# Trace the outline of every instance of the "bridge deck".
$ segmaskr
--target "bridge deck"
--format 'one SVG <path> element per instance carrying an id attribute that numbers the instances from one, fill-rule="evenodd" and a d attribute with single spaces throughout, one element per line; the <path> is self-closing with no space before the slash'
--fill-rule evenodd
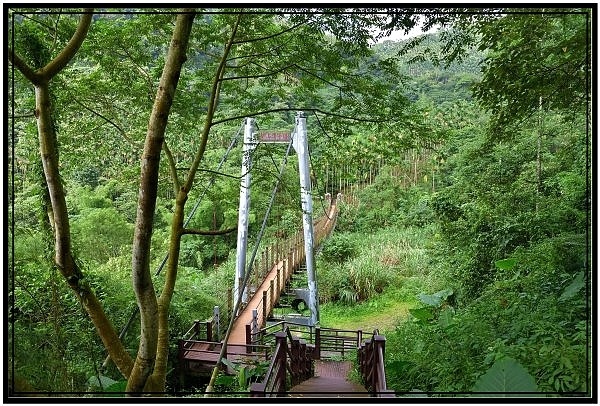
<path id="1" fill-rule="evenodd" d="M 268 291 L 270 288 L 271 281 L 276 280 L 278 272 L 284 268 L 284 261 L 280 261 L 272 267 L 270 272 L 266 275 L 264 280 L 244 309 L 238 316 L 234 322 L 228 341 L 228 344 L 246 344 L 246 325 L 251 323 L 252 319 L 252 310 L 260 307 L 263 296 L 263 291 Z M 290 276 L 286 275 L 286 279 Z M 272 311 L 272 305 L 270 309 Z"/>

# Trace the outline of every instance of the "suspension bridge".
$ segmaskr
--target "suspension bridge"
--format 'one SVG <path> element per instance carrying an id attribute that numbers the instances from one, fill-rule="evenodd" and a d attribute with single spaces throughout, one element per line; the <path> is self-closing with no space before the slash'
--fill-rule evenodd
<path id="1" fill-rule="evenodd" d="M 324 328 L 319 325 L 318 294 L 314 258 L 315 253 L 335 227 L 341 195 L 333 197 L 328 192 L 324 197 L 324 214 L 313 220 L 313 197 L 310 173 L 306 117 L 301 112 L 296 115 L 296 124 L 292 132 L 272 131 L 256 132 L 254 119 L 247 118 L 244 122 L 236 261 L 234 285 L 228 293 L 228 310 L 224 316 L 219 307 L 215 307 L 213 315 L 203 321 L 196 320 L 179 341 L 177 367 L 180 382 L 203 378 L 212 377 L 206 393 L 214 391 L 212 383 L 218 371 L 234 374 L 237 368 L 255 365 L 260 362 L 269 364 L 262 381 L 251 383 L 250 396 L 394 396 L 387 388 L 384 368 L 385 340 L 377 331 L 367 332 Z M 302 212 L 302 228 L 289 238 L 267 247 L 257 256 L 260 243 L 291 149 L 297 151 Z M 247 250 L 251 184 L 252 152 L 262 143 L 287 144 L 287 149 L 279 170 L 279 175 L 252 252 L 248 259 Z M 351 363 L 346 359 L 348 355 L 356 356 L 363 384 L 352 383 L 347 380 Z M 216 170 L 220 169 L 236 142 L 236 134 Z M 198 206 L 197 202 L 186 221 L 190 221 Z M 122 336 L 134 315 L 122 331 Z M 163 268 L 166 257 L 156 274 Z"/>

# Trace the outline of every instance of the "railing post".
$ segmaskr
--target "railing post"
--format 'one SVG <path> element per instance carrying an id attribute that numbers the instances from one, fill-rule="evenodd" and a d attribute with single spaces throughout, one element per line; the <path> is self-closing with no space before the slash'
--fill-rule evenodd
<path id="1" fill-rule="evenodd" d="M 251 336 L 251 323 L 245 325 L 246 346 L 246 352 L 250 352 Z"/>
<path id="2" fill-rule="evenodd" d="M 274 294 L 274 282 L 272 278 L 270 281 L 270 285 L 269 289 L 270 293 L 270 304 L 269 308 L 274 308 L 275 304 L 274 299 L 275 301 Z M 265 316 L 266 318 L 266 313 Z"/>
<path id="3" fill-rule="evenodd" d="M 198 340 L 199 332 L 199 325 L 200 321 L 198 320 L 194 320 L 194 334 L 191 339 L 195 339 Z"/>
<path id="4" fill-rule="evenodd" d="M 262 299 L 263 313 L 262 311 L 263 315 L 262 316 L 266 323 L 267 317 L 267 291 L 264 291 L 264 289 L 262 293 L 263 297 Z"/>
<path id="5" fill-rule="evenodd" d="M 315 353 L 314 358 L 320 360 L 321 358 L 321 330 L 318 326 L 315 330 L 315 342 L 314 340 L 315 346 Z"/>
<path id="6" fill-rule="evenodd" d="M 271 245 L 267 247 L 267 252 L 268 268 L 271 269 L 272 269 L 273 258 L 272 251 L 272 247 Z"/>
<path id="7" fill-rule="evenodd" d="M 275 333 L 276 344 L 275 349 L 278 345 L 282 349 L 279 353 L 280 358 L 278 361 L 279 364 L 275 387 L 282 387 L 285 392 L 286 388 L 286 374 L 287 370 L 286 366 L 287 362 L 287 335 L 284 331 Z"/>
<path id="8" fill-rule="evenodd" d="M 384 366 L 382 364 L 380 369 L 380 363 L 383 363 L 385 358 L 385 337 L 380 335 L 375 335 L 373 339 L 374 341 L 374 368 L 376 368 L 375 372 L 379 370 L 383 370 Z M 384 379 L 385 381 L 385 376 L 381 377 L 377 373 L 373 373 L 378 377 L 374 378 L 374 383 L 378 386 L 374 386 L 376 392 L 379 389 L 387 389 L 379 387 L 384 382 L 379 382 L 379 378 Z M 382 356 L 380 360 L 379 355 L 379 349 L 381 349 Z"/>
<path id="9" fill-rule="evenodd" d="M 213 341 L 212 338 L 213 333 L 212 328 L 212 323 L 211 321 L 207 321 L 205 322 L 206 328 L 206 340 L 209 341 Z"/>
<path id="10" fill-rule="evenodd" d="M 276 271 L 277 289 L 277 296 L 279 297 L 281 293 L 282 289 L 281 282 L 281 270 L 277 265 Z"/>
<path id="11" fill-rule="evenodd" d="M 213 311 L 213 317 L 214 329 L 216 333 L 214 338 L 216 339 L 213 341 L 220 341 L 220 307 L 218 306 L 214 306 Z"/>
<path id="12" fill-rule="evenodd" d="M 253 338 L 257 335 L 259 327 L 258 324 L 258 310 L 256 309 L 252 309 L 251 332 L 250 330 L 250 343 L 254 342 Z M 247 352 L 253 352 L 254 350 L 252 346 L 247 348 Z"/>
<path id="13" fill-rule="evenodd" d="M 261 284 L 263 278 L 261 274 L 260 276 L 260 271 L 258 258 L 255 258 L 254 262 L 254 266 L 255 286 L 256 291 Z"/>

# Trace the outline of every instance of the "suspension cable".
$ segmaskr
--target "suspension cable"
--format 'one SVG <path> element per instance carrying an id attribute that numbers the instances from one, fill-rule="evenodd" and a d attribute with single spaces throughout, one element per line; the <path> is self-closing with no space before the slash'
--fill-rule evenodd
<path id="1" fill-rule="evenodd" d="M 253 264 L 262 238 L 264 233 L 270 212 L 275 200 L 276 194 L 283 177 L 283 173 L 287 163 L 287 159 L 292 148 L 294 133 L 292 133 L 287 149 L 286 153 L 281 164 L 278 179 L 275 185 L 258 235 L 247 270 L 244 277 L 241 287 L 237 293 L 237 300 L 233 310 L 221 349 L 217 362 L 213 370 L 210 381 L 205 391 L 204 397 L 209 397 L 214 388 L 214 383 L 216 379 L 221 362 L 224 357 L 227 350 L 227 342 L 231 333 L 234 322 L 242 300 L 243 293 L 250 279 Z"/>
<path id="2" fill-rule="evenodd" d="M 202 193 L 183 224 L 183 227 L 186 227 L 192 219 L 202 200 L 217 178 L 213 176 L 208 184 L 204 188 Z M 226 151 L 218 164 L 216 171 L 219 171 L 227 159 L 229 154 L 237 142 L 244 126 L 243 122 L 236 134 L 232 138 L 230 143 Z M 122 339 L 125 335 L 131 324 L 139 311 L 139 307 L 134 304 L 131 314 L 129 318 L 119 333 L 119 339 Z M 169 254 L 167 253 L 156 270 L 154 276 L 157 277 L 161 272 L 168 260 Z M 110 359 L 110 355 L 108 355 L 102 365 L 102 368 L 106 368 Z"/>
<path id="3" fill-rule="evenodd" d="M 323 199 L 318 199 L 320 200 L 322 209 L 324 214 L 327 218 L 328 220 L 332 220 L 333 219 L 329 217 L 329 214 L 327 210 L 324 205 Z M 319 123 L 319 126 L 325 135 L 329 138 L 331 138 L 329 136 L 322 126 L 316 113 L 317 112 L 313 112 Z M 310 163 L 310 167 L 314 169 L 315 167 L 312 162 L 312 156 L 311 151 L 312 150 L 308 149 L 308 154 Z M 317 190 L 319 194 L 320 192 L 318 191 L 319 187 L 318 178 L 315 172 L 315 187 Z M 323 192 L 323 190 L 320 191 Z M 333 195 L 332 198 L 333 200 Z"/>

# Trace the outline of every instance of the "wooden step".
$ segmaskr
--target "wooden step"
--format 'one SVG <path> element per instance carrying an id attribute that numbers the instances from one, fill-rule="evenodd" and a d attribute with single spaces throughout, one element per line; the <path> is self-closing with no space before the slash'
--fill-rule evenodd
<path id="1" fill-rule="evenodd" d="M 352 366 L 351 361 L 321 361 L 317 360 L 315 363 L 315 376 L 291 388 L 289 395 L 291 397 L 369 397 L 370 395 L 364 387 L 347 379 Z"/>

